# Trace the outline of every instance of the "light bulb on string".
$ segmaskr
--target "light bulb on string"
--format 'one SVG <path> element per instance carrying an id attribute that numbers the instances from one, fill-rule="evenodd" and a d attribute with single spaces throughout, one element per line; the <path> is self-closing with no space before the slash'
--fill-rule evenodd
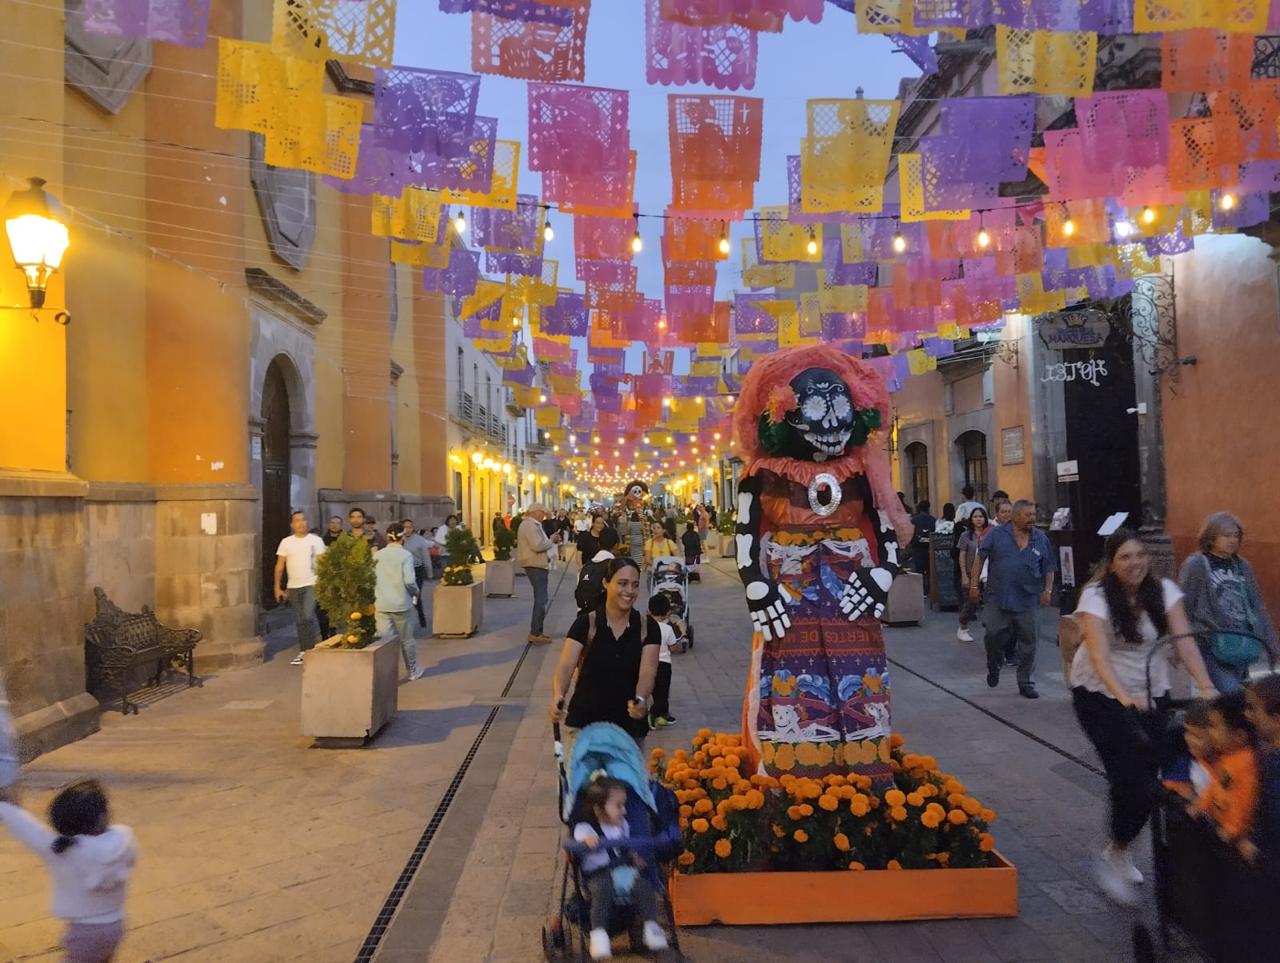
<path id="1" fill-rule="evenodd" d="M 905 252 L 907 248 L 907 241 L 900 231 L 895 233 L 893 240 L 893 247 L 894 251 L 900 254 Z"/>
<path id="2" fill-rule="evenodd" d="M 1230 211 L 1235 207 L 1236 199 L 1233 193 L 1229 192 L 1226 192 L 1221 195 L 1219 203 L 1222 211 Z"/>
<path id="3" fill-rule="evenodd" d="M 1114 226 L 1114 230 L 1117 237 L 1124 239 L 1129 237 L 1133 232 L 1133 226 L 1128 220 L 1118 220 Z"/>
<path id="4" fill-rule="evenodd" d="M 550 242 L 554 240 L 555 235 L 549 217 L 544 225 L 543 236 L 545 242 Z"/>
<path id="5" fill-rule="evenodd" d="M 727 224 L 722 224 L 722 231 L 718 243 L 718 249 L 721 254 L 729 254 L 731 249 L 727 229 Z"/>
<path id="6" fill-rule="evenodd" d="M 1149 225 L 1155 222 L 1156 218 L 1156 211 L 1151 207 L 1145 205 L 1141 213 L 1141 219 L 1143 223 Z"/>
<path id="7" fill-rule="evenodd" d="M 639 224 L 639 215 L 634 213 L 633 217 L 635 225 L 635 229 L 631 243 L 631 250 L 635 253 L 640 253 L 643 248 L 643 241 L 640 233 Z"/>
<path id="8" fill-rule="evenodd" d="M 1062 234 L 1066 237 L 1071 237 L 1075 232 L 1075 225 L 1073 220 L 1069 217 L 1062 223 Z"/>
<path id="9" fill-rule="evenodd" d="M 989 234 L 985 227 L 981 227 L 977 235 L 977 244 L 980 249 L 985 249 L 989 247 L 991 239 Z"/>
<path id="10" fill-rule="evenodd" d="M 464 214 L 460 209 L 456 214 L 453 220 L 453 225 L 456 232 L 460 235 L 465 233 L 467 229 L 467 222 Z"/>
<path id="11" fill-rule="evenodd" d="M 807 253 L 811 256 L 818 254 L 818 243 L 812 229 L 810 229 L 808 241 L 806 247 Z"/>

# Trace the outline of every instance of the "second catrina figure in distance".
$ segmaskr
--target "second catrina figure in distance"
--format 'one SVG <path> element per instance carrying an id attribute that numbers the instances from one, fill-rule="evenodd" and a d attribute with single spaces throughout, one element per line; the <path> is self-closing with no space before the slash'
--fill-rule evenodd
<path id="1" fill-rule="evenodd" d="M 763 773 L 818 777 L 837 772 L 858 772 L 880 783 L 889 779 L 890 690 L 880 618 L 899 565 L 898 552 L 911 539 L 911 524 L 896 497 L 878 429 L 889 420 L 889 399 L 882 377 L 868 365 L 827 345 L 784 351 L 756 362 L 747 374 L 735 408 L 734 430 L 747 462 L 738 489 L 737 561 L 753 623 L 752 661 L 744 704 L 743 733 Z"/>

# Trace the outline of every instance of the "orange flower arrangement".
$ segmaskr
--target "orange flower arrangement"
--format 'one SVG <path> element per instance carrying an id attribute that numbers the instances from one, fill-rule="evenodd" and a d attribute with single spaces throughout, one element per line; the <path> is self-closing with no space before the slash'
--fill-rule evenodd
<path id="1" fill-rule="evenodd" d="M 782 870 L 935 869 L 988 866 L 995 843 L 989 829 L 997 814 L 970 795 L 961 781 L 941 771 L 933 756 L 904 752 L 900 735 L 886 740 L 893 785 L 875 788 L 870 777 L 855 773 L 835 773 L 816 779 L 785 774 L 779 778 L 744 770 L 748 759 L 740 737 L 700 729 L 689 750 L 653 751 L 649 768 L 677 795 L 684 848 L 677 861 L 682 873 Z"/>

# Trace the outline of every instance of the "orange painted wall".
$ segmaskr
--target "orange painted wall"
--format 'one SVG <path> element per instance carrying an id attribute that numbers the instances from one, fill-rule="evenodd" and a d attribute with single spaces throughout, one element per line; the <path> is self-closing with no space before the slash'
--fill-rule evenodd
<path id="1" fill-rule="evenodd" d="M 248 373 L 249 329 L 245 298 L 243 224 L 247 195 L 247 134 L 214 127 L 213 83 L 208 78 L 216 73 L 217 35 L 240 36 L 239 5 L 217 2 L 211 12 L 210 41 L 201 51 L 165 44 L 154 45 L 155 68 L 148 79 L 147 138 L 153 142 L 189 145 L 202 151 L 158 150 L 147 156 L 147 195 L 148 243 L 193 267 L 189 269 L 159 257 L 150 259 L 147 274 L 147 368 L 151 480 L 157 483 L 244 483 L 248 481 Z"/>
<path id="2" fill-rule="evenodd" d="M 47 308 L 36 321 L 31 314 L 24 278 L 11 262 L 6 237 L 0 243 L 0 468 L 65 471 L 66 406 L 66 330 L 52 322 L 53 312 L 66 304 L 62 273 L 54 275 L 47 292 Z M 17 0 L 0 0 L 0 62 L 6 75 L 6 100 L 11 105 L 0 142 L 0 205 L 7 201 L 12 189 L 25 189 L 27 176 L 41 176 L 48 182 L 46 189 L 60 197 L 66 189 L 62 179 L 63 149 L 59 132 L 63 117 L 63 17 L 61 5 L 39 5 Z M 63 266 L 69 266 L 75 255 L 77 229 L 72 225 L 72 241 Z"/>
<path id="3" fill-rule="evenodd" d="M 1280 616 L 1280 502 L 1273 494 L 1280 471 L 1280 430 L 1274 413 L 1280 409 L 1280 382 L 1275 367 L 1280 354 L 1280 318 L 1276 263 L 1267 257 L 1271 248 L 1256 239 L 1240 236 L 1197 236 L 1195 250 L 1179 256 L 1175 261 L 1179 355 L 1196 355 L 1199 364 L 1182 368 L 1176 394 L 1166 385 L 1163 401 L 1164 449 L 1168 489 L 1167 528 L 1174 538 L 1179 561 L 1195 548 L 1196 536 L 1206 514 L 1226 509 L 1240 516 L 1246 530 L 1243 552 L 1253 563 L 1273 614 Z"/>
<path id="4" fill-rule="evenodd" d="M 74 320 L 68 331 L 68 391 L 70 462 L 72 471 L 84 479 L 141 482 L 148 480 L 147 331 L 147 300 L 145 288 L 149 257 L 143 245 L 84 223 L 77 225 L 74 253 L 67 266 L 69 308 Z M 147 100 L 144 90 L 136 90 L 117 114 L 109 114 L 71 86 L 65 87 L 64 165 L 67 203 L 139 239 L 146 236 L 147 152 L 154 149 L 145 144 Z"/>
<path id="5" fill-rule="evenodd" d="M 343 309 L 344 453 L 343 487 L 349 490 L 385 490 L 391 488 L 390 354 L 392 335 L 389 316 L 390 268 L 388 241 L 370 235 L 371 207 L 369 198 L 342 194 L 343 220 L 348 256 L 342 265 Z"/>
<path id="6" fill-rule="evenodd" d="M 988 441 L 988 457 L 995 486 L 1008 492 L 1014 498 L 1034 498 L 1033 463 L 1033 427 L 1029 405 L 1030 377 L 1034 376 L 1030 369 L 1027 341 L 1027 319 L 1022 316 L 1012 316 L 1007 319 L 1005 339 L 1018 339 L 1018 367 L 996 359 L 992 363 L 995 404 L 993 434 Z M 1019 426 L 1023 428 L 1023 462 L 1019 465 L 1003 465 L 1003 429 Z M 1041 516 L 1051 513 L 1051 507 L 1041 506 Z"/>
<path id="7" fill-rule="evenodd" d="M 414 279 L 416 293 L 413 309 L 414 336 L 413 350 L 418 378 L 419 455 L 421 492 L 433 494 L 450 494 L 447 413 L 449 409 L 445 302 L 442 294 L 420 290 L 420 275 Z"/>

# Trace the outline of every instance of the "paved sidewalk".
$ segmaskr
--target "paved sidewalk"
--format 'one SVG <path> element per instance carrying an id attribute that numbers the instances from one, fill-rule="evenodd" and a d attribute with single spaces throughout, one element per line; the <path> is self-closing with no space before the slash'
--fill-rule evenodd
<path id="1" fill-rule="evenodd" d="M 43 814 L 54 789 L 77 776 L 94 775 L 108 786 L 116 819 L 135 828 L 141 854 L 127 905 L 128 935 L 118 959 L 125 962 L 162 959 L 247 961 L 352 960 L 435 808 L 525 648 L 531 595 L 526 582 L 518 579 L 516 599 L 487 599 L 482 634 L 467 640 L 419 639 L 419 660 L 429 669 L 425 679 L 399 688 L 399 712 L 370 749 L 318 750 L 299 734 L 300 668 L 288 665 L 295 651 L 291 638 L 270 637 L 267 664 L 208 678 L 204 688 L 178 691 L 128 718 L 106 711 L 101 732 L 36 760 L 24 770 L 25 806 Z M 48 916 L 49 882 L 39 862 L 0 830 L 0 960 L 56 960 L 62 925 Z M 535 671 L 547 648 L 531 647 L 524 672 Z"/>
<path id="2" fill-rule="evenodd" d="M 1020 914 L 1017 919 L 794 927 L 706 927 L 681 931 L 682 948 L 697 963 L 762 956 L 778 960 L 1006 961 L 1127 959 L 1133 916 L 1109 904 L 1091 883 L 1091 860 L 1101 841 L 1106 811 L 1104 781 L 1084 767 L 958 699 L 962 696 L 1070 753 L 1097 764 L 1072 715 L 1052 634 L 1054 614 L 1044 611 L 1039 676 L 1043 697 L 1035 703 L 1021 698 L 1011 676 L 996 690 L 987 689 L 981 646 L 955 642 L 955 614 L 931 613 L 923 628 L 888 629 L 888 652 L 895 663 L 895 725 L 913 747 L 933 754 L 1001 815 L 995 829 L 998 845 L 1020 870 Z M 527 961 L 539 957 L 541 928 L 555 902 L 559 831 L 555 810 L 555 781 L 545 712 L 554 660 L 545 660 L 491 796 L 463 794 L 441 830 L 446 839 L 465 826 L 475 837 L 446 908 L 439 905 L 448 880 L 431 881 L 433 961 Z M 736 731 L 748 644 L 741 587 L 729 561 L 704 566 L 703 582 L 692 589 L 692 615 L 698 641 L 692 652 L 676 656 L 672 703 L 679 725 L 650 735 L 649 745 L 681 746 L 702 725 Z M 420 959 L 406 949 L 382 959 Z M 956 694 L 950 695 L 912 672 L 941 682 Z"/>

